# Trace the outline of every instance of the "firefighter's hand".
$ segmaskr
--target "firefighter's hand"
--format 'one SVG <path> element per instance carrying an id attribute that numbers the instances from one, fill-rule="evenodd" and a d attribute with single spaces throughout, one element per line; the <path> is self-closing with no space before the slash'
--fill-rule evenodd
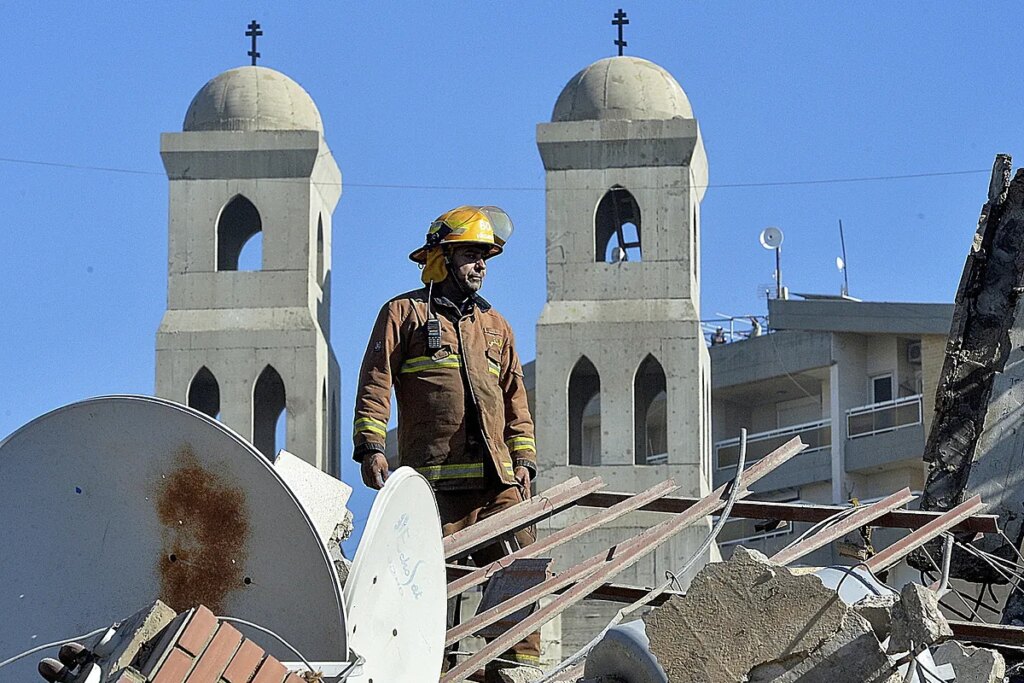
<path id="1" fill-rule="evenodd" d="M 530 470 L 521 466 L 514 469 L 514 476 L 517 482 L 522 487 L 523 498 L 526 499 L 531 497 L 531 477 Z"/>
<path id="2" fill-rule="evenodd" d="M 365 485 L 376 490 L 380 490 L 389 476 L 389 468 L 387 460 L 383 454 L 378 452 L 374 452 L 368 454 L 363 457 L 361 468 L 362 479 Z"/>

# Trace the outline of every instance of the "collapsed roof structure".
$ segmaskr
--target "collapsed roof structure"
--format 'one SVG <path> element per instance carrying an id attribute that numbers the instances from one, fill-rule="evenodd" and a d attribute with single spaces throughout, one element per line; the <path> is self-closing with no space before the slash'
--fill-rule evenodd
<path id="1" fill-rule="evenodd" d="M 905 489 L 871 505 L 849 508 L 745 502 L 749 487 L 806 448 L 796 438 L 740 471 L 737 479 L 701 498 L 675 497 L 676 485 L 668 481 L 636 494 L 604 492 L 601 479 L 572 479 L 442 541 L 430 486 L 409 468 L 397 471 L 378 498 L 351 568 L 337 556 L 337 544 L 349 524 L 343 507 L 344 485 L 283 452 L 273 462 L 219 422 L 186 407 L 146 397 L 109 397 L 65 407 L 30 423 L 0 444 L 0 498 L 14 546 L 23 548 L 16 563 L 4 563 L 3 614 L 0 641 L 35 651 L 36 638 L 100 627 L 60 660 L 44 660 L 39 669 L 51 681 L 247 682 L 241 668 L 261 682 L 311 668 L 328 680 L 478 680 L 480 669 L 510 645 L 584 598 L 625 604 L 601 637 L 550 673 L 549 680 L 599 676 L 628 683 L 681 678 L 634 678 L 592 669 L 621 648 L 673 671 L 672 657 L 659 652 L 678 620 L 671 605 L 697 606 L 706 623 L 685 617 L 686 628 L 704 638 L 728 633 L 727 619 L 708 602 L 746 593 L 750 606 L 732 612 L 746 619 L 758 605 L 778 630 L 832 629 L 817 647 L 797 646 L 780 635 L 780 649 L 751 653 L 744 663 L 763 680 L 783 680 L 825 660 L 833 668 L 848 639 L 872 645 L 874 671 L 882 681 L 916 662 L 891 656 L 904 651 L 923 657 L 923 647 L 945 638 L 1024 645 L 1024 628 L 944 621 L 919 586 L 882 606 L 838 608 L 847 574 L 881 594 L 895 592 L 873 579 L 933 538 L 952 532 L 997 533 L 996 517 L 979 514 L 983 503 L 976 497 L 944 513 L 900 510 L 913 497 Z M 741 551 L 731 563 L 707 567 L 685 596 L 668 582 L 654 589 L 615 583 L 616 576 L 681 530 L 718 514 L 708 545 L 729 515 L 790 518 L 827 523 L 770 559 Z M 784 566 L 864 525 L 910 528 L 910 534 L 862 563 L 862 569 L 835 569 L 839 576 L 814 578 Z M 544 559 L 554 548 L 633 511 L 658 512 L 664 521 L 566 571 L 551 575 Z M 517 530 L 571 508 L 591 508 L 580 520 L 489 566 L 473 568 L 455 564 L 458 559 Z M 482 584 L 488 587 L 479 613 L 445 631 L 445 600 Z M 441 674 L 444 647 L 482 632 L 489 642 Z M 810 615 L 794 610 L 784 623 L 775 612 L 826 594 L 836 606 Z M 658 607 L 646 620 L 645 637 L 625 638 L 619 625 Z M 785 584 L 751 598 L 751 572 Z M 110 626 L 134 612 L 126 605 L 150 602 L 155 595 L 171 603 Z M 723 665 L 720 674 L 710 665 L 694 680 L 730 680 L 739 664 Z M 923 629 L 934 636 L 904 636 L 914 642 L 880 649 L 902 629 L 912 634 Z M 78 560 L 44 572 L 58 546 Z M 0 665 L 23 679 L 32 660 L 22 657 Z M 202 644 L 187 645 L 197 619 L 208 622 Z M 68 509 L 75 509 L 83 524 L 66 523 Z M 888 616 L 871 621 L 876 607 Z"/>

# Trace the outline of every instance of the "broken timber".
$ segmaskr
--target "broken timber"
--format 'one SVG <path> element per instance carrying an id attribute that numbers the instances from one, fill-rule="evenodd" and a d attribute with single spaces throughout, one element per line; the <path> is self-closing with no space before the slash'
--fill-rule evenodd
<path id="1" fill-rule="evenodd" d="M 470 555 L 472 551 L 492 543 L 497 535 L 510 534 L 569 507 L 582 497 L 605 485 L 599 476 L 582 483 L 575 477 L 542 493 L 467 528 L 444 537 L 444 548 L 446 559 L 451 560 Z"/>
<path id="2" fill-rule="evenodd" d="M 782 520 L 794 522 L 815 523 L 822 522 L 849 508 L 845 506 L 808 504 L 800 502 L 785 503 L 737 500 L 729 517 L 766 520 Z M 916 529 L 939 517 L 943 513 L 915 510 L 898 510 L 890 510 L 870 523 L 873 527 Z M 665 496 L 638 509 L 642 511 L 676 513 L 684 511 L 699 502 L 699 498 Z M 951 531 L 991 534 L 998 532 L 996 515 L 975 515 L 958 523 Z M 598 491 L 581 499 L 578 506 L 606 507 L 616 504 L 631 497 L 628 493 Z"/>
<path id="3" fill-rule="evenodd" d="M 539 609 L 499 637 L 492 640 L 479 651 L 450 670 L 442 679 L 442 683 L 453 683 L 464 680 L 481 666 L 566 609 L 587 597 L 614 576 L 635 563 L 681 530 L 722 508 L 729 493 L 730 485 L 724 484 L 694 505 L 627 541 L 596 555 L 588 560 L 493 608 L 450 630 L 445 642 L 453 642 L 467 634 L 493 623 L 542 597 L 567 586 L 572 586 L 551 603 Z M 742 481 L 745 486 L 753 484 L 807 447 L 799 438 L 794 438 L 755 463 L 743 473 Z"/>
<path id="4" fill-rule="evenodd" d="M 445 543 L 448 560 L 464 556 L 521 528 L 573 506 L 604 508 L 506 557 L 480 568 L 448 564 L 448 596 L 452 597 L 481 584 L 517 560 L 536 557 L 632 511 L 668 512 L 666 520 L 485 610 L 447 631 L 446 644 L 479 632 L 499 633 L 480 650 L 451 669 L 442 679 L 443 683 L 472 679 L 481 667 L 527 635 L 584 598 L 634 604 L 645 598 L 654 607 L 681 593 L 668 590 L 654 597 L 649 589 L 609 582 L 618 574 L 686 527 L 721 510 L 730 494 L 731 482 L 702 498 L 671 497 L 677 487 L 669 480 L 636 494 L 599 491 L 603 483 L 597 478 L 583 482 L 574 477 L 514 508 L 518 514 L 500 514 L 488 519 L 488 527 L 471 527 Z M 905 489 L 863 508 L 736 500 L 730 516 L 812 522 L 830 521 L 840 513 L 847 513 L 832 524 L 778 554 L 781 563 L 790 563 L 848 531 L 865 525 L 910 528 L 913 533 L 873 557 L 876 570 L 894 565 L 914 548 L 949 530 L 976 533 L 997 533 L 995 516 L 974 514 L 982 505 L 976 498 L 948 512 L 927 512 L 896 509 L 914 497 Z M 748 487 L 806 448 L 797 437 L 743 471 L 741 497 L 749 494 Z M 552 601 L 518 621 L 509 617 L 549 595 Z M 1019 638 L 1018 632 L 1001 633 L 1004 638 Z"/>
<path id="5" fill-rule="evenodd" d="M 848 533 L 864 526 L 886 513 L 905 504 L 914 498 L 909 488 L 904 489 L 877 502 L 863 507 L 842 520 L 801 541 L 784 549 L 772 557 L 770 560 L 784 566 Z"/>
<path id="6" fill-rule="evenodd" d="M 874 572 L 878 572 L 897 563 L 919 547 L 938 536 L 983 507 L 980 496 L 975 496 L 911 533 L 867 560 L 865 564 Z"/>

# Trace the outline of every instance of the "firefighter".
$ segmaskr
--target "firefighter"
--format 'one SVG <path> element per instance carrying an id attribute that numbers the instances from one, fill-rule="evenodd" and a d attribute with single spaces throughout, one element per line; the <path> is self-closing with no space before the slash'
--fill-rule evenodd
<path id="1" fill-rule="evenodd" d="M 421 265 L 424 287 L 397 296 L 382 307 L 371 334 L 360 370 L 354 416 L 354 459 L 361 463 L 364 484 L 379 490 L 390 473 L 384 452 L 393 386 L 398 407 L 397 450 L 400 465 L 415 467 L 433 486 L 445 537 L 527 499 L 536 471 L 535 429 L 528 407 L 522 369 L 509 323 L 479 293 L 487 272 L 487 260 L 501 253 L 513 227 L 508 215 L 496 206 L 462 206 L 442 214 L 430 225 L 424 245 L 411 253 L 409 259 Z M 480 567 L 536 540 L 534 529 L 524 529 L 511 538 L 473 553 L 472 560 Z M 539 633 L 533 633 L 500 658 L 509 662 L 535 666 L 539 659 Z M 498 663 L 489 672 L 489 680 L 495 680 Z"/>

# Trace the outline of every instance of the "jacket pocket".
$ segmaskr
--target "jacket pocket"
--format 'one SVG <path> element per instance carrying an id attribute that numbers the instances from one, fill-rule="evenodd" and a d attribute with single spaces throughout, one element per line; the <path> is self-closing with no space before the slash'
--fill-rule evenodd
<path id="1" fill-rule="evenodd" d="M 502 355 L 500 349 L 489 348 L 486 352 L 487 361 L 489 374 L 496 379 L 500 379 L 501 373 L 501 357 Z"/>

